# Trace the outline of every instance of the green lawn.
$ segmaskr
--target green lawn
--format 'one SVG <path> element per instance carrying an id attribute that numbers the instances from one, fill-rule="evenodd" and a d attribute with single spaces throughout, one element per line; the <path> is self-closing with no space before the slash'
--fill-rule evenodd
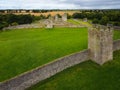
<path id="1" fill-rule="evenodd" d="M 80 23 L 72 19 L 68 19 L 67 23 L 68 22 L 69 22 L 75 25 L 80 25 Z"/>
<path id="2" fill-rule="evenodd" d="M 69 22 L 75 25 L 80 25 L 88 27 L 91 27 L 91 24 L 89 22 L 91 21 L 85 22 L 84 22 L 80 19 L 68 19 L 68 23 Z"/>
<path id="3" fill-rule="evenodd" d="M 28 89 L 29 90 L 120 90 L 120 51 L 116 51 L 115 53 L 114 51 L 114 57 L 113 61 L 111 61 L 107 63 L 102 66 L 100 66 L 90 61 L 82 63 L 70 68 L 65 70 L 58 74 L 46 80 L 41 82 L 34 86 Z"/>
<path id="4" fill-rule="evenodd" d="M 87 28 L 55 28 L 53 29 L 31 29 L 17 30 L 2 32 L 0 32 L 0 81 L 6 80 L 10 78 L 20 74 L 24 72 L 47 63 L 51 61 L 61 57 L 87 48 Z"/>

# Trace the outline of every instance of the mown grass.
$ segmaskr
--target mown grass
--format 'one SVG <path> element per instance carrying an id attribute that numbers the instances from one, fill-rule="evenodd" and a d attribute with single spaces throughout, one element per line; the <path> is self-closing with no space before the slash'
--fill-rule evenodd
<path id="1" fill-rule="evenodd" d="M 76 25 L 80 25 L 80 23 L 72 19 L 68 19 L 68 21 L 66 21 Z"/>
<path id="2" fill-rule="evenodd" d="M 27 90 L 119 90 L 120 88 L 120 51 L 116 51 L 115 53 L 114 51 L 114 57 L 113 61 L 111 61 L 107 63 L 102 66 L 100 66 L 96 64 L 91 61 L 86 62 L 82 63 L 70 68 L 65 70 L 58 74 L 46 80 L 45 80 L 30 88 Z"/>
<path id="3" fill-rule="evenodd" d="M 88 27 L 89 27 L 93 26 L 89 23 L 91 21 L 85 22 L 84 22 L 80 19 L 68 19 L 68 23 L 69 22 L 75 25 L 80 25 Z"/>
<path id="4" fill-rule="evenodd" d="M 36 67 L 40 66 L 63 56 L 79 51 L 87 48 L 87 28 L 56 28 L 52 29 L 29 29 L 17 30 L 2 32 L 0 32 L 0 81 L 3 81 L 11 78 L 24 72 L 32 69 Z"/>

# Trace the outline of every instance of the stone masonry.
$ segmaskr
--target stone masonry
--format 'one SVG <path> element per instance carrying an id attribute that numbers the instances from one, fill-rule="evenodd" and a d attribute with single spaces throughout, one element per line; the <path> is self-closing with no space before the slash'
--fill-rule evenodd
<path id="1" fill-rule="evenodd" d="M 113 29 L 110 27 L 100 26 L 102 25 L 97 25 L 93 27 L 94 28 L 89 29 L 88 34 L 88 49 L 90 49 L 90 59 L 101 65 L 108 61 L 113 59 Z"/>
<path id="2" fill-rule="evenodd" d="M 48 20 L 46 26 L 46 28 L 53 28 L 53 24 L 52 20 Z"/>
<path id="3" fill-rule="evenodd" d="M 55 16 L 55 21 L 58 21 L 59 18 L 57 14 Z"/>
<path id="4" fill-rule="evenodd" d="M 62 16 L 62 20 L 65 21 L 67 21 L 67 13 L 64 13 Z"/>

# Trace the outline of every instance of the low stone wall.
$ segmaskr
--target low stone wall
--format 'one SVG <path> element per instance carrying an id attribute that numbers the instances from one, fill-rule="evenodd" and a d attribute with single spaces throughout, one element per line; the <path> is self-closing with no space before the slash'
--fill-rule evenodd
<path id="1" fill-rule="evenodd" d="M 113 43 L 113 51 L 120 50 L 120 39 L 115 41 Z"/>
<path id="2" fill-rule="evenodd" d="M 120 30 L 120 26 L 114 26 L 114 28 L 113 26 L 114 30 Z"/>
<path id="3" fill-rule="evenodd" d="M 43 28 L 43 26 L 32 24 L 22 24 L 24 25 L 11 26 L 3 28 L 3 32 L 5 30 L 15 29 L 19 29 L 30 28 Z"/>
<path id="4" fill-rule="evenodd" d="M 63 71 L 65 69 L 80 63 L 85 61 L 89 60 L 89 50 L 85 50 L 83 51 L 69 55 L 70 56 L 66 56 L 62 58 L 60 58 L 50 63 L 43 66 L 42 66 L 30 71 L 16 77 L 10 80 L 3 82 L 0 83 L 0 90 L 23 90 L 37 83 L 50 77 L 54 75 L 59 72 Z"/>
<path id="5" fill-rule="evenodd" d="M 63 28 L 63 27 L 74 28 L 81 28 L 86 26 L 76 25 L 54 25 L 54 27 L 58 27 Z"/>

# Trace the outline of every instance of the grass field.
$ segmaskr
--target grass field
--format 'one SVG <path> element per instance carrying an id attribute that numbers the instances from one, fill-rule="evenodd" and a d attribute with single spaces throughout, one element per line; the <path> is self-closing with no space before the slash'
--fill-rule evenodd
<path id="1" fill-rule="evenodd" d="M 59 28 L 55 28 L 53 29 L 33 29 L 17 30 L 2 32 L 0 34 L 0 81 L 2 81 L 8 79 L 24 72 L 32 69 L 38 66 L 40 66 L 49 62 L 57 58 L 73 53 L 87 48 L 87 29 L 85 28 Z"/>
<path id="2" fill-rule="evenodd" d="M 91 23 L 90 25 L 89 20 L 88 22 L 84 22 L 80 19 L 68 19 L 68 23 L 69 22 L 75 25 L 80 25 L 88 27 L 91 27 Z"/>
<path id="3" fill-rule="evenodd" d="M 114 57 L 113 61 L 107 63 L 102 66 L 100 66 L 90 61 L 82 63 L 70 68 L 65 70 L 58 74 L 46 80 L 41 82 L 34 86 L 28 89 L 29 90 L 120 90 L 120 51 L 116 51 L 115 53 L 114 51 Z"/>
<path id="4" fill-rule="evenodd" d="M 0 82 L 11 78 L 22 73 L 32 69 L 34 68 L 45 64 L 56 59 L 69 54 L 80 51 L 87 48 L 87 28 L 56 28 L 52 29 L 29 29 L 17 30 L 2 32 L 0 32 Z M 120 33 L 119 31 L 115 31 L 114 39 L 116 39 L 120 38 Z"/>
<path id="5" fill-rule="evenodd" d="M 68 23 L 69 22 L 75 25 L 80 25 L 80 23 L 72 19 L 68 19 Z"/>
<path id="6" fill-rule="evenodd" d="M 74 15 L 72 14 L 76 13 L 80 11 L 54 11 L 50 12 L 40 13 L 13 13 L 17 15 L 24 14 L 30 14 L 36 16 L 45 15 L 46 16 L 50 14 L 51 16 L 55 16 L 57 14 L 63 15 L 64 13 L 68 13 L 70 15 Z"/>

